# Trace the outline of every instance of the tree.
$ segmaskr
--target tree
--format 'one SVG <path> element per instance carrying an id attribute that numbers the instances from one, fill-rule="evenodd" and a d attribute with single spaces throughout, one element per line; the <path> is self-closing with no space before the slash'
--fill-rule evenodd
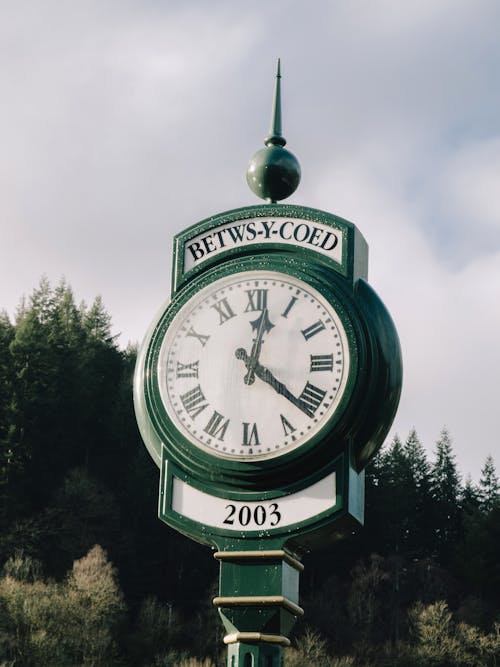
<path id="1" fill-rule="evenodd" d="M 425 451 L 419 440 L 416 430 L 412 428 L 404 444 L 396 434 L 388 450 L 378 454 L 367 469 L 367 490 L 365 542 L 370 542 L 368 553 L 377 550 L 384 554 L 394 553 L 415 558 L 427 556 L 432 552 L 431 528 L 432 522 L 432 505 L 430 468 Z"/>
<path id="2" fill-rule="evenodd" d="M 13 470 L 15 466 L 14 453 L 11 445 L 10 430 L 12 405 L 11 400 L 13 376 L 13 366 L 9 348 L 15 334 L 15 329 L 5 311 L 0 311 L 0 531 L 5 527 L 8 513 L 7 509 L 11 490 L 11 479 Z"/>
<path id="3" fill-rule="evenodd" d="M 488 513 L 492 511 L 498 505 L 500 498 L 500 489 L 498 477 L 496 473 L 494 462 L 492 456 L 488 455 L 481 471 L 481 477 L 479 482 L 480 490 L 479 495 L 480 507 L 483 512 Z"/>
<path id="4" fill-rule="evenodd" d="M 433 506 L 431 472 L 426 452 L 419 439 L 416 430 L 412 428 L 405 442 L 403 450 L 409 470 L 407 491 L 408 495 L 406 509 L 410 526 L 408 537 L 407 554 L 415 558 L 428 557 L 432 552 L 432 522 Z"/>
<path id="5" fill-rule="evenodd" d="M 458 473 L 452 448 L 452 442 L 447 429 L 443 428 L 436 444 L 436 451 L 435 460 L 431 470 L 432 490 L 435 514 L 434 527 L 435 531 L 436 551 L 443 563 L 448 563 L 455 545 L 458 539 L 460 531 L 460 521 L 461 513 L 460 500 L 462 493 L 459 474 Z"/>
<path id="6" fill-rule="evenodd" d="M 13 660 L 12 664 L 28 667 L 47 665 L 54 667 L 66 667 L 70 665 L 79 665 L 87 667 L 109 667 L 117 663 L 117 639 L 125 608 L 122 594 L 116 581 L 116 574 L 101 547 L 95 545 L 85 557 L 74 563 L 73 568 L 65 582 L 44 581 L 36 570 L 35 576 L 29 560 L 25 565 L 18 559 L 17 563 L 7 564 L 6 573 L 0 580 L 0 618 L 4 634 L 0 636 L 0 659 Z"/>
<path id="7" fill-rule="evenodd" d="M 119 552 L 120 540 L 120 512 L 114 495 L 81 467 L 69 471 L 64 478 L 61 485 L 55 493 L 51 502 L 38 519 L 38 524 L 43 530 L 43 539 L 39 547 L 45 562 L 50 563 L 50 574 L 60 578 L 75 559 L 86 553 L 94 544 L 99 543 L 109 549 Z"/>
<path id="8" fill-rule="evenodd" d="M 368 474 L 367 505 L 367 527 L 370 531 L 371 551 L 375 549 L 385 554 L 404 550 L 410 527 L 407 509 L 409 509 L 408 496 L 409 490 L 412 483 L 411 472 L 405 454 L 404 447 L 398 435 L 395 435 L 387 452 L 383 452 L 377 456 L 371 465 Z M 371 534 L 370 526 L 373 526 L 374 534 Z"/>
<path id="9" fill-rule="evenodd" d="M 123 595 L 118 585 L 116 572 L 113 566 L 107 559 L 107 554 L 99 545 L 95 545 L 84 558 L 74 561 L 73 567 L 66 584 L 69 597 L 70 608 L 74 610 L 72 615 L 78 629 L 74 636 L 79 638 L 79 651 L 83 665 L 92 665 L 106 667 L 113 664 L 118 654 L 117 636 L 125 611 Z"/>
<path id="10" fill-rule="evenodd" d="M 410 613 L 410 618 L 413 626 L 414 640 L 412 664 L 425 666 L 438 665 L 444 667 L 485 667 L 496 665 L 500 652 L 500 636 L 497 629 L 490 635 L 484 635 L 475 627 L 462 623 L 456 624 L 447 605 L 443 600 L 427 606 L 417 605 Z"/>
<path id="11" fill-rule="evenodd" d="M 359 642 L 363 644 L 380 642 L 391 630 L 392 591 L 393 587 L 392 577 L 387 567 L 387 561 L 380 556 L 372 555 L 368 564 L 362 561 L 358 562 L 352 572 L 352 583 L 348 600 L 349 617 Z"/>
<path id="12" fill-rule="evenodd" d="M 80 310 L 81 312 L 84 326 L 90 338 L 94 340 L 109 344 L 113 344 L 113 337 L 111 333 L 111 325 L 112 321 L 110 316 L 105 309 L 101 296 L 97 296 L 89 311 L 83 303 Z"/>

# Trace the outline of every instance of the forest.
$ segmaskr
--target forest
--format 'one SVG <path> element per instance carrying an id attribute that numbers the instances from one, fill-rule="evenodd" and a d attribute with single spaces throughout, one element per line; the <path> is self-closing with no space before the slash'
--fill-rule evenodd
<path id="1" fill-rule="evenodd" d="M 211 602 L 217 591 L 218 567 L 209 550 L 172 531 L 157 518 L 158 470 L 141 442 L 131 401 L 136 348 L 121 349 L 112 333 L 112 321 L 99 296 L 90 306 L 76 303 L 71 287 L 63 280 L 54 286 L 44 277 L 29 297 L 22 299 L 14 318 L 0 312 L 0 667 L 222 667 L 226 663 L 222 624 Z M 304 557 L 305 570 L 301 577 L 301 604 L 307 614 L 296 626 L 285 660 L 287 667 L 388 667 L 469 667 L 500 664 L 500 491 L 494 459 L 488 455 L 477 484 L 457 469 L 451 433 L 443 427 L 430 459 L 415 430 L 386 444 L 367 469 L 365 526 L 350 538 Z"/>

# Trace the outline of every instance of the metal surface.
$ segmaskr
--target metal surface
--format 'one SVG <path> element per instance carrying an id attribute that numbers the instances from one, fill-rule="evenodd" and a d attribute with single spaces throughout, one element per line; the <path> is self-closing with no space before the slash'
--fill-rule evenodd
<path id="1" fill-rule="evenodd" d="M 291 152 L 284 148 L 286 141 L 282 134 L 281 107 L 281 78 L 280 63 L 278 59 L 273 100 L 270 131 L 264 142 L 266 147 L 256 153 L 250 161 L 247 170 L 247 182 L 250 188 L 257 196 L 270 202 L 274 202 L 285 199 L 295 191 L 299 185 L 301 174 L 300 166 L 297 159 Z"/>

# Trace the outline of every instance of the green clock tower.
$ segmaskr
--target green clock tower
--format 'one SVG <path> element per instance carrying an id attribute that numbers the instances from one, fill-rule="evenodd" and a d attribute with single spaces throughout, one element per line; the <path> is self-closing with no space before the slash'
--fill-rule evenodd
<path id="1" fill-rule="evenodd" d="M 220 562 L 220 593 L 214 600 L 225 625 L 229 667 L 281 667 L 290 629 L 303 611 L 299 604 L 299 578 L 302 554 L 353 531 L 362 524 L 364 508 L 364 468 L 383 442 L 392 423 L 399 400 L 402 377 L 401 353 L 397 333 L 387 310 L 367 282 L 367 244 L 355 225 L 341 218 L 309 207 L 277 204 L 296 190 L 300 180 L 300 163 L 286 148 L 281 128 L 280 69 L 278 63 L 270 131 L 264 146 L 251 160 L 246 174 L 249 187 L 267 203 L 224 212 L 197 223 L 175 237 L 171 299 L 151 326 L 138 355 L 134 387 L 136 415 L 144 442 L 160 471 L 159 516 L 165 522 L 191 538 L 211 546 Z"/>

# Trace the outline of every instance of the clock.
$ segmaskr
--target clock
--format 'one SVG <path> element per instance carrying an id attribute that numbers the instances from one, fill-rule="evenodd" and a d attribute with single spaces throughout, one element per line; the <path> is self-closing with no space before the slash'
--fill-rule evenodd
<path id="1" fill-rule="evenodd" d="M 177 430 L 195 447 L 217 457 L 239 460 L 261 460 L 279 456 L 299 447 L 316 435 L 335 414 L 345 391 L 349 370 L 350 354 L 345 328 L 336 309 L 320 292 L 299 278 L 278 271 L 251 270 L 238 272 L 221 278 L 201 289 L 179 309 L 169 326 L 161 346 L 155 371 L 162 405 Z"/>
<path id="2" fill-rule="evenodd" d="M 316 270 L 279 253 L 266 257 L 244 257 L 229 261 L 190 280 L 178 291 L 153 325 L 141 349 L 137 365 L 135 401 L 143 438 L 154 459 L 160 463 L 162 447 L 166 447 L 168 459 L 196 478 L 215 480 L 244 488 L 269 485 L 285 475 L 289 479 L 301 480 L 316 467 L 324 469 L 346 442 L 346 421 L 357 386 L 358 368 L 363 347 L 359 327 L 347 293 L 333 273 L 324 268 Z"/>

